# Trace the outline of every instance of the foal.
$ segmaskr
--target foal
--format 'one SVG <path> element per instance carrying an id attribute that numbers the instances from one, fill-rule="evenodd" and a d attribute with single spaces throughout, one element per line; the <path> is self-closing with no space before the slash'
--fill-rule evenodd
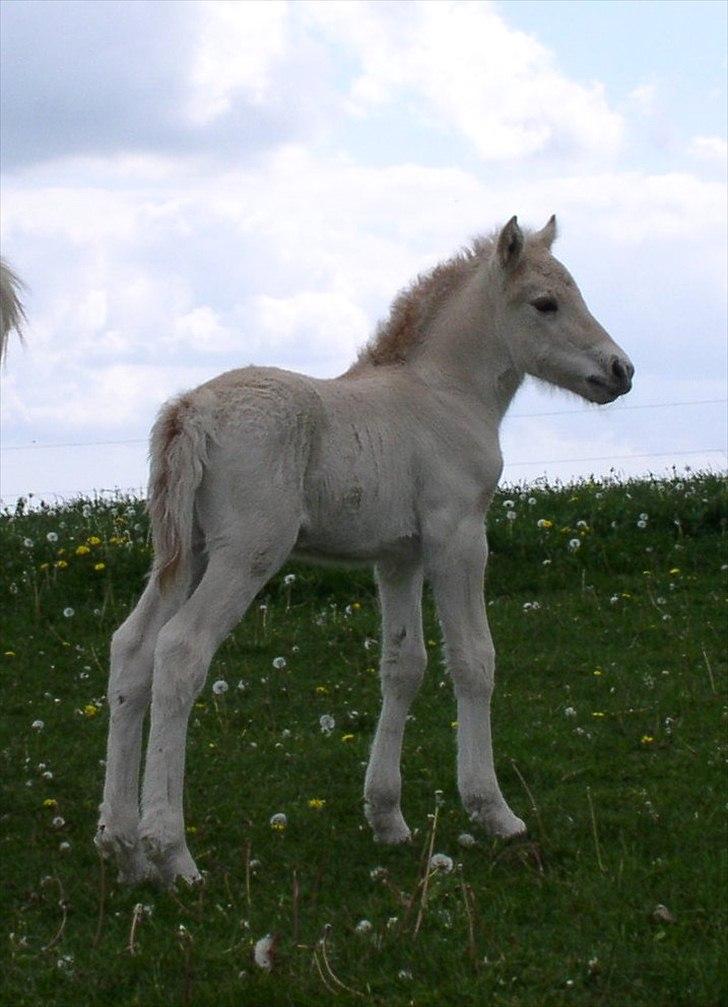
<path id="1" fill-rule="evenodd" d="M 550 252 L 557 228 L 553 216 L 540 232 L 523 234 L 514 216 L 502 230 L 419 278 L 395 300 L 388 319 L 346 374 L 326 381 L 271 368 L 251 367 L 228 372 L 164 406 L 152 432 L 149 501 L 155 556 L 149 582 L 135 610 L 113 636 L 108 700 L 111 712 L 104 793 L 96 842 L 103 853 L 116 855 L 123 880 L 197 881 L 200 876 L 184 841 L 183 786 L 187 721 L 214 654 L 259 591 L 290 556 L 374 564 L 382 610 L 381 682 L 383 702 L 365 780 L 366 816 L 378 841 L 405 842 L 411 834 L 400 810 L 400 757 L 407 714 L 427 665 L 420 610 L 424 579 L 430 582 L 436 602 L 457 702 L 459 793 L 471 819 L 491 834 L 508 838 L 526 830 L 501 795 L 493 764 L 490 721 L 494 650 L 485 612 L 483 584 L 487 555 L 484 516 L 502 471 L 498 427 L 526 372 L 597 403 L 610 402 L 630 389 L 634 366 L 590 314 L 572 277 Z M 151 718 L 140 812 L 138 786 L 143 720 L 151 699 Z"/>

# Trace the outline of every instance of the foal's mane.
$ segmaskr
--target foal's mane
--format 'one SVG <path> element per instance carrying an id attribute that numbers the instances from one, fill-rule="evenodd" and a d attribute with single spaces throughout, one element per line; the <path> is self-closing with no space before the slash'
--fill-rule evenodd
<path id="1" fill-rule="evenodd" d="M 432 269 L 417 276 L 413 282 L 398 294 L 392 304 L 387 318 L 379 322 L 374 335 L 362 349 L 348 373 L 355 373 L 367 365 L 377 366 L 402 363 L 425 338 L 430 324 L 441 306 L 466 280 L 483 260 L 491 257 L 498 231 L 491 235 L 478 237 L 450 258 L 438 264 Z"/>

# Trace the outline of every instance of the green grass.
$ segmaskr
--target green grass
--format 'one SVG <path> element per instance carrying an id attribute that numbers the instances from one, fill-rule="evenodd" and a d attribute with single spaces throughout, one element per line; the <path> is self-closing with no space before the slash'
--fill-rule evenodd
<path id="1" fill-rule="evenodd" d="M 431 664 L 405 737 L 403 807 L 416 838 L 409 848 L 376 847 L 364 822 L 361 803 L 363 768 L 378 711 L 376 595 L 369 574 L 299 568 L 289 590 L 279 577 L 266 588 L 237 632 L 223 645 L 190 722 L 186 808 L 190 845 L 208 880 L 200 891 L 124 890 L 102 869 L 91 842 L 104 774 L 106 657 L 109 637 L 140 591 L 150 556 L 142 504 L 137 500 L 79 501 L 61 507 L 15 511 L 0 520 L 3 613 L 0 855 L 3 877 L 3 1004 L 296 1005 L 363 1003 L 386 1005 L 716 1005 L 727 1002 L 722 957 L 725 916 L 725 487 L 715 475 L 681 480 L 559 486 L 500 493 L 491 508 L 488 609 L 498 654 L 494 731 L 500 783 L 514 810 L 529 822 L 530 839 L 510 846 L 478 835 L 474 848 L 458 846 L 458 835 L 473 830 L 458 803 L 454 780 L 454 702 L 442 663 L 437 624 L 428 600 L 425 625 Z M 456 871 L 432 876 L 419 932 L 414 935 L 423 852 L 430 837 L 437 790 L 443 791 L 433 848 L 455 858 Z M 251 962 L 252 943 L 269 932 L 277 935 L 277 961 L 270 975 Z M 138 923 L 128 950 L 135 903 L 153 907 Z M 271 829 L 269 817 L 282 810 L 289 820 L 283 833 Z M 329 713 L 337 723 L 329 737 L 319 730 L 319 716 Z M 673 921 L 653 918 L 658 903 L 668 907 Z M 216 698 L 210 685 L 220 678 L 231 688 Z M 362 918 L 373 924 L 368 935 L 354 931 Z"/>

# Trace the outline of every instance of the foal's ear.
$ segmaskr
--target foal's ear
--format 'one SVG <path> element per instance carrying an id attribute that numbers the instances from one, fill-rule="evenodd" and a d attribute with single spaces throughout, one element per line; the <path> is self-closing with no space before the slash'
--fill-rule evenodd
<path id="1" fill-rule="evenodd" d="M 536 238 L 550 249 L 558 234 L 557 224 L 555 215 L 552 215 L 542 230 L 537 233 Z"/>
<path id="2" fill-rule="evenodd" d="M 498 260 L 503 268 L 509 270 L 515 266 L 519 259 L 524 245 L 524 237 L 517 221 L 517 217 L 513 216 L 503 228 L 498 238 L 497 245 Z"/>

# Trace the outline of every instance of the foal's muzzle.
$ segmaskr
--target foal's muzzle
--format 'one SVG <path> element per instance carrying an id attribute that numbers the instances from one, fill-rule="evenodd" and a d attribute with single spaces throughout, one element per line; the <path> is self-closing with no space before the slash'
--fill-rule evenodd
<path id="1" fill-rule="evenodd" d="M 632 380 L 634 373 L 634 367 L 629 359 L 615 354 L 608 361 L 604 374 L 592 374 L 587 377 L 588 384 L 603 393 L 615 398 L 629 392 L 632 386 Z"/>

